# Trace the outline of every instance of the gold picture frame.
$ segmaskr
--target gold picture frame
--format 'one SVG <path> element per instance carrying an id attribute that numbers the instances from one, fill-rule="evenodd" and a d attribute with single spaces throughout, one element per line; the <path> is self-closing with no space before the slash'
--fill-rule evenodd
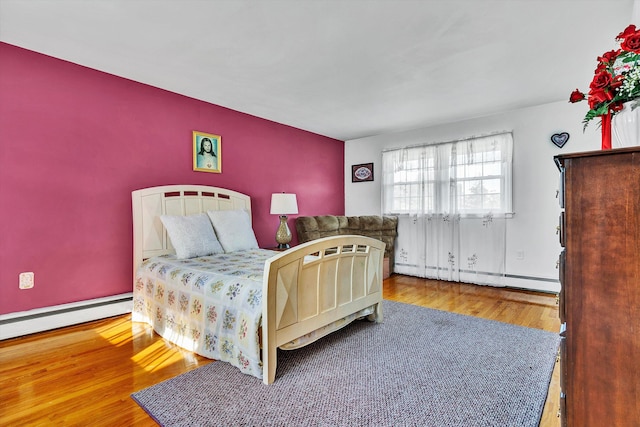
<path id="1" fill-rule="evenodd" d="M 193 140 L 192 144 L 193 158 L 193 170 L 196 171 L 217 173 L 221 173 L 221 136 L 197 131 L 193 131 Z"/>

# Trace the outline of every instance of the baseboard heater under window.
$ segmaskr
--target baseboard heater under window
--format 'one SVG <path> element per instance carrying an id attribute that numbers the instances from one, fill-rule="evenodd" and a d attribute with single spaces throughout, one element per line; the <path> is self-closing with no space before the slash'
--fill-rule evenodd
<path id="1" fill-rule="evenodd" d="M 26 311 L 0 315 L 0 340 L 17 337 L 101 319 L 132 312 L 132 293 L 123 294 L 83 301 Z"/>
<path id="2" fill-rule="evenodd" d="M 505 277 L 505 285 L 498 285 L 488 284 L 491 286 L 504 286 L 509 288 L 529 290 L 551 293 L 558 293 L 560 289 L 560 283 L 558 278 L 552 278 L 536 277 L 523 275 L 509 274 L 507 273 L 503 274 L 481 271 L 461 269 L 459 273 L 476 274 L 488 277 Z M 416 274 L 417 277 L 430 278 L 438 277 L 438 272 L 447 272 L 447 268 L 432 266 L 425 266 L 422 271 L 429 271 L 432 275 L 420 275 Z M 396 267 L 406 267 L 416 269 L 419 267 L 415 264 L 402 263 L 396 262 Z M 413 275 L 399 268 L 395 268 L 399 274 Z M 474 282 L 465 282 L 469 284 Z M 486 283 L 481 284 L 486 286 Z"/>

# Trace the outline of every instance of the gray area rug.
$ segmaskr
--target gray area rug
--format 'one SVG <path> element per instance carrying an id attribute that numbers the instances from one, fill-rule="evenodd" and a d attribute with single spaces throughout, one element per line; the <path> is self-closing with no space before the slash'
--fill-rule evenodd
<path id="1" fill-rule="evenodd" d="M 300 350 L 279 351 L 276 382 L 267 386 L 258 379 L 241 373 L 227 363 L 215 362 L 135 393 L 131 396 L 162 426 L 465 426 L 538 426 L 547 394 L 559 340 L 558 334 L 389 301 L 384 301 L 385 322 L 381 324 L 358 321 Z"/>

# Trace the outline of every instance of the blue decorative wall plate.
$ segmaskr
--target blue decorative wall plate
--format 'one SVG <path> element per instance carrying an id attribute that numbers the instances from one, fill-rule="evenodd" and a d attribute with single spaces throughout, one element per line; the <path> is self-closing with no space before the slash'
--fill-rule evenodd
<path id="1" fill-rule="evenodd" d="M 562 148 L 570 138 L 570 134 L 566 132 L 560 132 L 562 133 L 557 133 L 552 135 L 551 138 L 552 143 L 558 147 L 558 148 Z"/>

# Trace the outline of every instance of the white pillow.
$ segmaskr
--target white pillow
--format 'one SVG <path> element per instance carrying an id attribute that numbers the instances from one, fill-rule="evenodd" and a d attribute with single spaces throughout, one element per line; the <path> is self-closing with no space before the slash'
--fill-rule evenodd
<path id="1" fill-rule="evenodd" d="M 190 258 L 225 252 L 216 237 L 211 223 L 205 213 L 198 214 L 185 216 L 179 216 L 161 215 L 160 218 L 168 233 L 172 244 L 176 251 L 177 258 L 182 259 Z"/>
<path id="2" fill-rule="evenodd" d="M 242 250 L 258 248 L 258 244 L 252 227 L 249 215 L 245 210 L 222 210 L 220 211 L 208 211 L 207 213 L 215 230 L 217 236 L 225 252 L 228 253 Z"/>

